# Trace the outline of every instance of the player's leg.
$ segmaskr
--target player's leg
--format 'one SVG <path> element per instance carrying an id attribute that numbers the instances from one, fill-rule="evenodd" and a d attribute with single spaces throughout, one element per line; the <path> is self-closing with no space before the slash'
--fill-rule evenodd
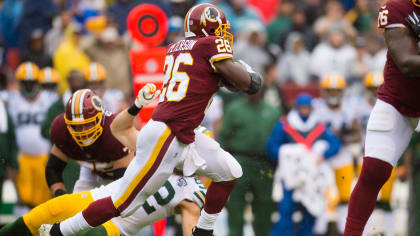
<path id="1" fill-rule="evenodd" d="M 378 100 L 374 107 L 368 122 L 365 146 L 365 155 L 360 176 L 350 198 L 348 215 L 344 235 L 362 235 L 363 229 L 375 206 L 378 194 L 381 188 L 390 176 L 393 168 L 407 146 L 413 131 L 404 117 L 392 106 L 380 100 Z"/>
<path id="2" fill-rule="evenodd" d="M 93 200 L 90 192 L 81 192 L 83 193 L 71 194 L 66 194 L 56 198 L 47 201 L 39 205 L 33 209 L 28 213 L 22 217 L 20 217 L 14 222 L 7 225 L 0 230 L 0 236 L 13 235 L 31 235 L 38 234 L 39 227 L 43 224 L 50 223 L 54 223 L 58 221 L 63 220 L 74 215 L 81 210 L 88 206 Z"/>
<path id="3" fill-rule="evenodd" d="M 82 212 L 67 220 L 53 226 L 51 230 L 51 235 L 70 235 L 92 227 L 97 226 L 119 215 L 126 217 L 133 213 L 139 206 L 143 204 L 147 197 L 156 192 L 158 189 L 168 178 L 172 174 L 174 167 L 178 164 L 184 145 L 178 142 L 171 130 L 162 122 L 150 121 L 139 133 L 137 144 L 136 157 L 132 160 L 120 182 L 118 190 L 110 197 L 97 200 L 91 204 Z"/>
<path id="4" fill-rule="evenodd" d="M 203 230 L 212 231 L 217 217 L 225 205 L 231 192 L 236 184 L 236 179 L 242 177 L 242 168 L 232 155 L 222 149 L 218 143 L 204 134 L 197 131 L 194 144 L 198 153 L 206 162 L 206 168 L 197 170 L 198 173 L 206 176 L 212 179 L 212 182 L 209 187 L 206 194 L 206 202 L 198 223 L 196 228 L 201 229 L 196 232 Z"/>
<path id="5" fill-rule="evenodd" d="M 355 171 L 353 163 L 353 158 L 351 154 L 344 146 L 340 151 L 330 162 L 334 170 L 336 187 L 338 192 L 339 202 L 336 208 L 338 218 L 337 221 L 337 227 L 340 234 L 344 232 L 346 218 L 348 210 L 348 202 L 350 198 L 352 185 L 353 181 L 355 177 Z"/>
<path id="6" fill-rule="evenodd" d="M 46 201 L 51 198 L 51 193 L 46 181 L 45 174 L 45 170 L 48 159 L 48 155 L 41 155 L 32 160 L 32 164 L 33 178 L 31 181 L 31 185 L 33 186 L 33 193 L 31 197 L 33 205 L 34 206 L 36 206 Z"/>

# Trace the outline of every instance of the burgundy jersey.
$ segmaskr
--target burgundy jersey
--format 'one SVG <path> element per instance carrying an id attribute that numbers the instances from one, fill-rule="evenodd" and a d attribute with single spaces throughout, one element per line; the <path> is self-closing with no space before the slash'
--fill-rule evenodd
<path id="1" fill-rule="evenodd" d="M 194 37 L 181 40 L 168 46 L 165 61 L 165 68 L 164 83 L 158 106 L 154 110 L 152 120 L 165 122 L 180 141 L 186 144 L 188 144 L 194 141 L 194 129 L 202 122 L 205 110 L 219 86 L 221 75 L 215 71 L 213 63 L 222 60 L 233 57 L 232 50 L 228 41 L 222 38 L 215 36 L 210 36 L 206 37 Z"/>
<path id="2" fill-rule="evenodd" d="M 80 161 L 95 162 L 108 162 L 120 159 L 127 155 L 128 155 L 128 149 L 119 142 L 112 134 L 110 129 L 110 125 L 116 115 L 109 112 L 104 112 L 103 119 L 103 133 L 92 145 L 85 147 L 81 147 L 76 143 L 67 129 L 64 118 L 64 113 L 57 116 L 52 123 L 50 131 L 51 141 L 54 144 L 69 158 Z"/>
<path id="3" fill-rule="evenodd" d="M 410 77 L 403 74 L 393 60 L 388 50 L 387 55 L 387 59 L 384 70 L 384 82 L 378 90 L 378 98 L 392 105 L 403 115 L 411 117 L 420 117 L 420 103 L 418 100 L 418 94 L 420 91 L 420 78 Z M 407 28 L 413 33 L 413 37 L 416 37 L 405 18 L 414 11 L 420 16 L 420 8 L 416 7 L 410 0 L 389 0 L 379 9 L 378 27 L 384 29 L 399 27 Z"/>

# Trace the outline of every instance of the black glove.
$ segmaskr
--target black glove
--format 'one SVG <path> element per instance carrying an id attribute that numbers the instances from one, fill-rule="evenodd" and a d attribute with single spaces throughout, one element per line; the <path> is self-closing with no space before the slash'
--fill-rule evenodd
<path id="1" fill-rule="evenodd" d="M 54 197 L 56 197 L 66 194 L 66 191 L 62 189 L 57 189 L 53 194 Z"/>
<path id="2" fill-rule="evenodd" d="M 420 38 L 420 17 L 413 11 L 412 13 L 408 15 L 405 19 L 410 25 L 411 28 L 418 38 Z"/>

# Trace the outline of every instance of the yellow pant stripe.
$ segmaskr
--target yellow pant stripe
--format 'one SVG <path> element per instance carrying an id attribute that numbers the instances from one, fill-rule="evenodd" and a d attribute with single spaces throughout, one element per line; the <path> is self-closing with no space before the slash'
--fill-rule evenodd
<path id="1" fill-rule="evenodd" d="M 103 226 L 105 229 L 107 233 L 107 236 L 120 236 L 120 233 L 117 227 L 114 222 L 113 222 L 111 220 L 107 221 L 107 222 L 103 224 Z"/>
<path id="2" fill-rule="evenodd" d="M 157 157 L 165 142 L 170 135 L 171 134 L 171 130 L 167 127 L 166 129 L 160 137 L 157 142 L 147 162 L 143 168 L 137 175 L 120 198 L 115 201 L 114 204 L 115 207 L 118 208 L 124 203 L 133 191 L 143 178 L 146 175 L 153 165 Z"/>

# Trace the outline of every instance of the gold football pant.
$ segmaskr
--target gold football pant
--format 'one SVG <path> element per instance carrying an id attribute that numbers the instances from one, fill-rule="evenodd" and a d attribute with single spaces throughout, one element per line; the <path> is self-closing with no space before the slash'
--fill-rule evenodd
<path id="1" fill-rule="evenodd" d="M 48 160 L 48 156 L 46 153 L 45 155 L 33 156 L 22 153 L 19 154 L 18 165 L 19 165 L 18 174 L 16 181 L 18 193 L 22 204 L 26 204 L 33 207 L 46 201 L 50 198 L 50 191 L 46 182 L 45 173 L 46 164 Z"/>
<path id="2" fill-rule="evenodd" d="M 352 187 L 352 184 L 355 176 L 354 172 L 354 168 L 353 164 L 349 164 L 341 167 L 334 170 L 335 174 L 336 187 L 337 187 L 339 198 L 339 202 L 341 203 L 345 203 L 349 201 Z"/>
<path id="3" fill-rule="evenodd" d="M 46 202 L 39 205 L 23 216 L 24 223 L 28 228 L 33 235 L 38 234 L 38 230 L 41 225 L 48 223 L 50 224 L 62 221 L 73 216 L 79 212 L 85 209 L 93 200 L 91 193 L 88 191 L 77 193 L 67 194 L 51 199 Z M 111 220 L 103 224 L 108 236 L 119 236 L 120 232 L 116 226 Z"/>

